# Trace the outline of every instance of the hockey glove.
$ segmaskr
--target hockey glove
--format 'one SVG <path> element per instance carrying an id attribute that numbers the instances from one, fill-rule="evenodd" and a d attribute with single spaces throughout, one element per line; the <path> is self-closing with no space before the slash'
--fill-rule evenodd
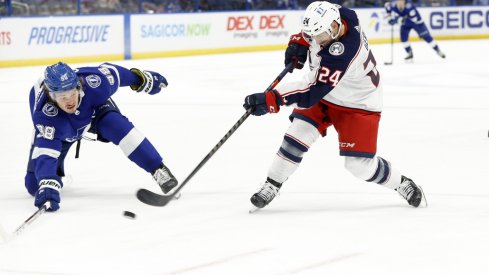
<path id="1" fill-rule="evenodd" d="M 141 78 L 141 85 L 130 85 L 131 89 L 140 92 L 144 92 L 152 95 L 160 92 L 162 88 L 167 87 L 168 83 L 165 77 L 160 74 L 156 72 L 148 71 L 142 71 L 135 68 L 129 69 L 135 74 Z"/>
<path id="2" fill-rule="evenodd" d="M 399 17 L 397 17 L 389 19 L 388 23 L 391 25 L 395 25 L 397 22 Z"/>
<path id="3" fill-rule="evenodd" d="M 264 93 L 258 93 L 249 95 L 245 98 L 245 102 L 243 106 L 246 110 L 251 109 L 253 115 L 260 116 L 269 113 L 276 113 L 280 111 L 280 106 L 284 104 L 283 100 L 281 96 L 276 90 L 271 90 L 273 91 L 268 91 Z"/>
<path id="4" fill-rule="evenodd" d="M 309 43 L 303 38 L 302 34 L 298 33 L 300 34 L 295 34 L 290 37 L 289 43 L 287 48 L 285 52 L 285 66 L 292 62 L 295 66 L 289 71 L 292 72 L 294 68 L 302 69 L 306 61 L 309 48 Z"/>
<path id="5" fill-rule="evenodd" d="M 39 188 L 35 195 L 35 200 L 34 205 L 39 208 L 42 208 L 44 204 L 48 201 L 51 203 L 50 208 L 46 210 L 52 212 L 59 210 L 60 206 L 59 207 L 60 199 L 60 194 L 59 192 L 62 187 L 61 179 L 44 179 L 40 180 L 39 184 Z"/>

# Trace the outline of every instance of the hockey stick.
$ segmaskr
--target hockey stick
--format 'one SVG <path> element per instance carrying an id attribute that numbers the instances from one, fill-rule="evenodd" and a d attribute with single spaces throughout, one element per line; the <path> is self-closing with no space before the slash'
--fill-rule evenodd
<path id="1" fill-rule="evenodd" d="M 9 241 L 13 238 L 21 234 L 25 228 L 29 225 L 41 215 L 47 211 L 50 207 L 51 205 L 50 201 L 47 201 L 44 205 L 35 212 L 27 219 L 23 222 L 23 224 L 18 227 L 13 233 L 9 235 L 5 232 L 3 238 L 4 238 L 3 242 L 5 242 Z"/>
<path id="2" fill-rule="evenodd" d="M 180 191 L 190 180 L 206 163 L 222 146 L 229 138 L 243 123 L 250 115 L 252 111 L 251 109 L 248 109 L 217 144 L 213 148 L 197 166 L 187 177 L 180 185 L 179 187 L 170 194 L 166 195 L 162 195 L 158 194 L 146 189 L 139 189 L 136 194 L 138 199 L 142 202 L 149 205 L 156 206 L 164 206 L 176 196 Z M 274 88 L 282 79 L 293 67 L 293 63 L 289 63 L 284 69 L 276 78 L 265 91 L 265 92 L 270 90 Z"/>
<path id="3" fill-rule="evenodd" d="M 394 43 L 394 25 L 391 25 L 391 57 L 390 62 L 386 62 L 383 64 L 388 65 L 392 65 L 393 63 L 393 59 Z"/>

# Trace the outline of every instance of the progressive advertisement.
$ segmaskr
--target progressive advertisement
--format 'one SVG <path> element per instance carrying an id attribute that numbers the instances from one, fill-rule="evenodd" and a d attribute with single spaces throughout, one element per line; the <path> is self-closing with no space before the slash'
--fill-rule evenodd
<path id="1" fill-rule="evenodd" d="M 0 67 L 16 64 L 21 65 L 26 64 L 33 65 L 37 63 L 44 63 L 49 60 L 65 60 L 90 61 L 96 59 L 122 59 L 124 51 L 124 42 L 123 35 L 124 29 L 123 16 L 75 16 L 71 17 L 52 17 L 30 18 L 4 18 L 0 20 Z"/>

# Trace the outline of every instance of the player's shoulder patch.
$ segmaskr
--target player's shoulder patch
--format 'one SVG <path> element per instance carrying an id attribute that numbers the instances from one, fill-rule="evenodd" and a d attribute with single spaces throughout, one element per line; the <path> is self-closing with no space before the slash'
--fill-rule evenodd
<path id="1" fill-rule="evenodd" d="M 329 47 L 329 53 L 334 56 L 338 56 L 343 54 L 345 50 L 345 47 L 343 43 L 339 42 L 333 42 Z"/>
<path id="2" fill-rule="evenodd" d="M 106 77 L 109 82 L 110 85 L 114 85 L 115 81 L 114 77 L 108 67 L 101 67 L 105 65 L 104 64 L 100 67 L 98 67 L 98 70 Z M 115 67 L 114 70 L 116 70 Z"/>
<path id="3" fill-rule="evenodd" d="M 85 78 L 87 85 L 94 89 L 100 86 L 101 84 L 101 80 L 100 76 L 99 76 L 95 74 L 91 74 L 85 77 Z"/>
<path id="4" fill-rule="evenodd" d="M 58 108 L 54 105 L 52 103 L 48 102 L 43 106 L 42 111 L 46 116 L 52 117 L 57 116 L 58 112 Z"/>

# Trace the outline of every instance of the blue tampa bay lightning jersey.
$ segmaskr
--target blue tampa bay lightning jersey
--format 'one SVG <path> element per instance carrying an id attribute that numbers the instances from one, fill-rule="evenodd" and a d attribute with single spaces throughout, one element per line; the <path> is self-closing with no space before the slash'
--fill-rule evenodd
<path id="1" fill-rule="evenodd" d="M 423 22 L 423 21 L 420 14 L 412 2 L 406 1 L 404 9 L 401 10 L 396 4 L 396 1 L 393 2 L 386 2 L 385 4 L 385 8 L 386 12 L 391 18 L 396 19 L 400 18 L 403 25 L 404 24 L 412 24 L 416 25 L 424 23 Z"/>
<path id="2" fill-rule="evenodd" d="M 60 155 L 63 142 L 73 142 L 81 139 L 83 135 L 90 128 L 96 109 L 105 104 L 116 91 L 122 86 L 137 85 L 141 82 L 140 78 L 129 70 L 120 66 L 108 63 L 105 63 L 97 67 L 82 67 L 75 70 L 82 86 L 79 96 L 79 104 L 75 113 L 71 114 L 65 112 L 58 108 L 55 103 L 51 101 L 44 90 L 44 77 L 41 77 L 35 84 L 30 91 L 29 100 L 31 115 L 35 131 L 33 139 L 33 149 L 31 159 L 37 161 L 36 170 L 37 177 L 56 175 L 56 169 L 57 159 Z"/>

